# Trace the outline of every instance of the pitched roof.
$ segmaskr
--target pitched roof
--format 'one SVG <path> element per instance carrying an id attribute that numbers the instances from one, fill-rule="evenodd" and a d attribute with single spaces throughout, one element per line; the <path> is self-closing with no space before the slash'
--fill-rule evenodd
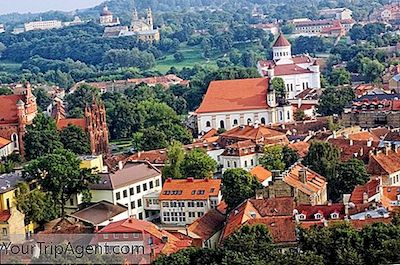
<path id="1" fill-rule="evenodd" d="M 205 113 L 220 112 L 244 110 L 267 109 L 269 108 L 266 101 L 267 92 L 269 83 L 268 78 L 254 78 L 250 79 L 225 80 L 221 81 L 212 81 L 209 86 L 206 94 L 200 106 L 196 111 L 196 113 Z"/>
<path id="2" fill-rule="evenodd" d="M 385 151 L 381 151 L 376 154 L 371 154 L 370 157 L 368 167 L 368 173 L 375 175 L 384 175 L 394 173 L 398 171 L 400 171 L 400 154 L 389 149 L 386 155 Z"/>
<path id="3" fill-rule="evenodd" d="M 18 115 L 17 117 L 18 112 L 17 108 L 17 104 L 21 99 L 22 101 L 25 99 L 24 95 L 2 95 L 4 96 L 0 96 L 0 124 L 17 122 L 18 120 Z"/>
<path id="4" fill-rule="evenodd" d="M 124 166 L 122 170 L 118 170 L 115 172 L 107 173 L 103 173 L 99 174 L 101 180 L 96 184 L 91 184 L 89 189 L 98 190 L 113 190 L 118 188 L 123 187 L 148 179 L 161 175 L 160 171 L 153 166 L 147 161 L 140 161 L 136 162 L 127 162 Z"/>
<path id="5" fill-rule="evenodd" d="M 368 197 L 369 198 L 370 198 L 379 193 L 379 187 L 381 183 L 380 179 L 379 178 L 375 178 L 363 185 L 357 185 L 352 192 L 350 197 L 350 201 L 356 204 L 360 204 L 364 203 L 364 193 L 366 193 Z"/>
<path id="6" fill-rule="evenodd" d="M 2 137 L 0 137 L 0 148 L 2 148 L 6 146 L 11 143 L 11 141 Z"/>
<path id="7" fill-rule="evenodd" d="M 379 142 L 377 141 L 370 142 L 363 140 L 337 139 L 339 138 L 333 139 L 333 138 L 328 140 L 328 142 L 334 145 L 340 149 L 340 157 L 342 161 L 346 161 L 352 158 L 356 158 L 361 160 L 366 164 L 368 163 L 369 159 L 369 155 L 370 151 L 379 146 Z"/>
<path id="8" fill-rule="evenodd" d="M 189 231 L 199 236 L 203 240 L 207 240 L 217 232 L 223 228 L 224 223 L 225 219 L 225 215 L 221 213 L 216 209 L 212 209 L 207 212 L 201 217 L 195 220 L 188 228 Z"/>
<path id="9" fill-rule="evenodd" d="M 289 243 L 293 243 L 297 241 L 296 230 L 296 225 L 291 216 L 281 216 L 279 217 L 267 217 L 254 219 L 250 219 L 244 224 L 249 226 L 260 224 L 265 225 L 269 230 L 274 243 L 280 244 Z"/>
<path id="10" fill-rule="evenodd" d="M 221 183 L 221 179 L 197 179 L 190 178 L 186 179 L 167 179 L 164 183 L 162 191 L 159 197 L 159 200 L 203 200 L 207 199 L 211 196 L 218 196 L 220 191 Z"/>
<path id="11" fill-rule="evenodd" d="M 259 165 L 250 170 L 250 173 L 257 178 L 258 181 L 262 183 L 263 182 L 268 179 L 272 177 L 272 173 L 263 167 Z"/>
<path id="12" fill-rule="evenodd" d="M 284 47 L 291 46 L 290 42 L 289 42 L 283 34 L 284 33 L 280 33 L 280 34 L 273 45 L 273 47 Z"/>
<path id="13" fill-rule="evenodd" d="M 103 200 L 88 207 L 74 213 L 70 215 L 82 221 L 87 222 L 95 226 L 109 220 L 118 215 L 129 210 L 127 207 L 119 205 L 115 205 L 107 201 Z"/>
<path id="14" fill-rule="evenodd" d="M 288 142 L 287 138 L 285 133 L 260 125 L 258 126 L 254 126 L 247 125 L 243 126 L 239 126 L 231 129 L 225 132 L 220 135 L 220 138 L 224 137 L 227 138 L 233 138 L 245 140 L 251 140 L 256 141 L 260 139 L 264 139 L 284 138 L 284 142 Z"/>
<path id="15" fill-rule="evenodd" d="M 327 182 L 325 178 L 314 171 L 305 167 L 301 163 L 297 163 L 289 169 L 289 172 L 285 175 L 283 179 L 287 184 L 300 190 L 308 195 L 319 192 L 326 188 Z M 300 171 L 305 169 L 306 175 L 306 180 L 304 184 L 301 180 Z"/>
<path id="16" fill-rule="evenodd" d="M 83 118 L 69 118 L 67 119 L 61 119 L 57 120 L 57 124 L 56 125 L 58 130 L 61 130 L 69 126 L 70 125 L 74 125 L 80 128 L 84 131 L 86 131 L 86 125 L 87 127 L 86 120 Z"/>
<path id="17" fill-rule="evenodd" d="M 308 142 L 300 141 L 288 145 L 288 147 L 292 148 L 294 150 L 298 153 L 300 157 L 305 157 L 307 155 L 310 145 Z"/>
<path id="18" fill-rule="evenodd" d="M 363 131 L 354 133 L 348 135 L 348 138 L 352 140 L 362 140 L 366 141 L 370 140 L 374 141 L 378 141 L 381 139 L 374 134 L 368 131 Z"/>
<path id="19" fill-rule="evenodd" d="M 345 205 L 341 203 L 334 203 L 336 204 L 326 205 L 299 205 L 295 207 L 299 214 L 303 214 L 306 215 L 306 220 L 319 220 L 314 218 L 317 213 L 320 213 L 326 220 L 331 219 L 331 213 L 335 213 L 339 214 L 339 219 L 340 219 L 344 218 L 345 214 Z"/>

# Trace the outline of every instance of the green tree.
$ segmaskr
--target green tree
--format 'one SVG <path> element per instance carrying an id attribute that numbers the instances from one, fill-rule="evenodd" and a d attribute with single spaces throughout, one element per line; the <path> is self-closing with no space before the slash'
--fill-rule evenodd
<path id="1" fill-rule="evenodd" d="M 32 124 L 27 126 L 27 130 L 24 138 L 26 157 L 29 159 L 34 159 L 51 153 L 55 150 L 64 146 L 60 140 L 60 136 L 57 130 L 55 122 L 52 118 L 48 117 L 41 113 L 39 113 L 34 119 Z"/>
<path id="2" fill-rule="evenodd" d="M 150 127 L 145 129 L 141 129 L 139 132 L 135 133 L 133 138 L 138 142 L 137 147 L 139 147 L 143 150 L 147 151 L 149 150 L 153 150 L 157 149 L 164 148 L 168 145 L 168 141 L 166 136 L 164 132 L 157 129 L 158 128 L 152 127 Z"/>
<path id="3" fill-rule="evenodd" d="M 78 87 L 73 93 L 66 95 L 66 99 L 68 110 L 69 111 L 74 110 L 72 109 L 78 108 L 82 110 L 87 106 L 91 105 L 94 99 L 95 100 L 100 100 L 100 94 L 99 89 L 96 88 L 88 85 L 87 84 L 83 84 Z"/>
<path id="4" fill-rule="evenodd" d="M 294 112 L 293 116 L 294 114 L 294 120 L 297 121 L 304 121 L 304 120 L 306 116 L 303 110 L 302 109 L 298 109 Z"/>
<path id="5" fill-rule="evenodd" d="M 70 125 L 66 127 L 60 132 L 60 139 L 64 146 L 64 148 L 69 150 L 77 154 L 81 155 L 90 153 L 90 144 L 88 136 L 81 128 L 74 125 Z"/>
<path id="6" fill-rule="evenodd" d="M 382 64 L 377 60 L 372 60 L 366 57 L 362 59 L 361 70 L 361 72 L 366 82 L 378 82 L 380 79 L 383 72 L 385 68 L 383 64 Z"/>
<path id="7" fill-rule="evenodd" d="M 183 146 L 180 142 L 176 141 L 173 141 L 170 145 L 167 150 L 167 155 L 168 153 L 166 164 L 164 168 L 163 169 L 162 174 L 164 178 L 173 178 L 177 179 L 182 178 L 181 167 L 185 155 L 183 150 Z"/>
<path id="8" fill-rule="evenodd" d="M 311 143 L 308 153 L 302 162 L 311 169 L 315 171 L 323 176 L 328 178 L 328 181 L 336 175 L 337 164 L 339 163 L 340 154 L 340 150 L 336 147 L 330 143 L 324 142 L 315 141 Z"/>
<path id="9" fill-rule="evenodd" d="M 283 171 L 288 168 L 296 162 L 299 158 L 297 152 L 287 146 L 276 145 L 272 146 L 266 146 L 264 149 L 264 154 L 260 157 L 259 161 L 261 165 L 265 168 L 269 170 L 278 170 Z"/>
<path id="10" fill-rule="evenodd" d="M 285 84 L 283 79 L 279 77 L 274 77 L 271 82 L 272 86 L 275 90 L 278 97 L 285 98 L 286 96 Z"/>
<path id="11" fill-rule="evenodd" d="M 197 179 L 212 178 L 214 173 L 217 168 L 217 162 L 209 156 L 205 150 L 200 148 L 196 148 L 186 153 L 183 161 L 181 164 L 181 171 L 182 175 L 186 178 L 192 177 Z"/>
<path id="12" fill-rule="evenodd" d="M 50 194 L 54 204 L 61 212 L 61 216 L 65 217 L 65 205 L 72 195 L 80 193 L 88 189 L 89 184 L 96 183 L 98 180 L 98 176 L 93 175 L 90 169 L 81 169 L 80 166 L 81 161 L 75 154 L 70 151 L 62 149 L 59 149 L 53 153 L 42 156 L 32 161 L 24 167 L 24 178 L 28 181 L 36 181 L 39 186 L 46 192 Z"/>
<path id="13" fill-rule="evenodd" d="M 318 111 L 321 115 L 325 116 L 329 116 L 335 114 L 341 114 L 345 106 L 349 104 L 355 97 L 353 90 L 349 87 L 341 88 L 329 87 L 324 90 L 319 102 Z"/>
<path id="14" fill-rule="evenodd" d="M 35 95 L 37 104 L 42 111 L 45 111 L 52 101 L 51 97 L 48 94 L 43 88 L 38 88 L 33 91 L 34 95 Z"/>
<path id="15" fill-rule="evenodd" d="M 10 88 L 3 86 L 1 86 L 0 89 L 0 95 L 9 95 L 13 94 L 12 90 Z"/>
<path id="16" fill-rule="evenodd" d="M 41 225 L 57 217 L 58 213 L 57 208 L 53 205 L 51 197 L 46 193 L 42 191 L 37 188 L 30 190 L 28 183 L 24 182 L 18 183 L 18 191 L 16 194 L 16 205 L 18 210 L 25 214 L 25 220 L 30 221 L 37 223 Z"/>
<path id="17" fill-rule="evenodd" d="M 229 169 L 224 172 L 222 179 L 223 186 L 222 187 L 222 192 L 223 200 L 227 203 L 229 211 L 233 209 L 245 200 L 254 196 L 255 196 L 256 190 L 261 188 L 262 186 L 257 180 L 257 179 L 248 172 L 242 169 Z"/>
<path id="18" fill-rule="evenodd" d="M 182 52 L 178 52 L 174 54 L 174 58 L 176 62 L 182 62 L 185 58 Z"/>
<path id="19" fill-rule="evenodd" d="M 329 76 L 329 80 L 330 84 L 334 86 L 338 86 L 347 84 L 351 84 L 351 75 L 349 71 L 348 71 L 344 68 L 337 68 L 332 71 Z"/>

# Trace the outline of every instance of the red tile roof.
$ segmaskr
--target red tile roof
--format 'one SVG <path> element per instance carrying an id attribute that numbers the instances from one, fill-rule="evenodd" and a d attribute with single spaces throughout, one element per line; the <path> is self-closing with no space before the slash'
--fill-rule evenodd
<path id="1" fill-rule="evenodd" d="M 355 229 L 360 230 L 366 226 L 371 225 L 375 223 L 383 223 L 388 224 L 390 223 L 392 219 L 390 218 L 368 218 L 370 219 L 360 220 L 349 220 L 350 223 Z"/>
<path id="2" fill-rule="evenodd" d="M 345 205 L 340 203 L 334 203 L 336 204 L 326 205 L 299 205 L 295 207 L 299 214 L 303 214 L 306 215 L 306 220 L 317 220 L 319 219 L 315 219 L 315 214 L 320 213 L 324 218 L 326 220 L 332 219 L 331 214 L 335 213 L 339 214 L 339 219 L 343 219 L 345 216 Z"/>
<path id="3" fill-rule="evenodd" d="M 368 173 L 369 173 L 373 175 L 385 175 L 394 173 L 398 171 L 400 171 L 400 154 L 391 150 L 388 150 L 387 156 L 384 150 L 376 154 L 371 154 L 370 157 L 368 167 Z"/>
<path id="4" fill-rule="evenodd" d="M 383 196 L 387 198 L 391 201 L 397 201 L 398 199 L 398 195 L 400 195 L 400 186 L 385 186 L 381 189 L 383 189 Z"/>
<path id="5" fill-rule="evenodd" d="M 0 96 L 0 124 L 5 123 L 10 123 L 17 122 L 18 120 L 18 115 L 17 117 L 18 112 L 17 107 L 17 102 L 20 100 L 24 101 L 23 100 L 25 99 L 24 95 L 2 95 L 4 96 Z"/>
<path id="6" fill-rule="evenodd" d="M 86 125 L 87 127 L 86 120 L 83 118 L 70 118 L 66 119 L 61 119 L 57 121 L 57 129 L 60 130 L 61 130 L 69 126 L 70 125 L 74 125 L 80 128 L 84 131 L 86 131 Z"/>
<path id="7" fill-rule="evenodd" d="M 381 184 L 380 178 L 376 178 L 371 180 L 365 184 L 356 186 L 351 194 L 350 201 L 356 204 L 361 204 L 365 203 L 363 198 L 365 192 L 368 196 L 368 198 L 370 198 L 379 193 L 379 187 Z"/>
<path id="8" fill-rule="evenodd" d="M 225 132 L 220 135 L 220 138 L 234 138 L 240 140 L 252 140 L 259 143 L 261 139 L 263 143 L 267 139 L 275 140 L 279 140 L 275 143 L 289 143 L 285 133 L 260 125 L 258 127 L 246 125 L 247 126 L 239 126 Z"/>
<path id="9" fill-rule="evenodd" d="M 206 240 L 213 236 L 214 234 L 223 228 L 224 223 L 225 219 L 225 215 L 221 213 L 216 209 L 211 209 L 201 217 L 195 220 L 188 228 L 189 231 L 199 236 L 202 240 Z"/>
<path id="10" fill-rule="evenodd" d="M 320 192 L 326 188 L 327 182 L 325 178 L 314 171 L 305 167 L 301 164 L 298 163 L 291 167 L 288 173 L 284 176 L 284 180 L 287 184 L 300 190 L 306 194 L 309 195 Z M 302 182 L 300 178 L 300 170 L 306 170 L 307 179 L 305 183 Z"/>
<path id="11" fill-rule="evenodd" d="M 290 42 L 288 41 L 282 33 L 280 33 L 280 34 L 273 45 L 273 47 L 284 47 L 291 46 Z"/>
<path id="12" fill-rule="evenodd" d="M 205 113 L 220 112 L 244 110 L 269 109 L 269 107 L 266 102 L 266 99 L 268 87 L 268 78 L 255 78 L 251 79 L 245 79 L 231 80 L 215 81 L 211 82 L 204 98 L 200 106 L 196 111 L 196 113 Z"/>
<path id="13" fill-rule="evenodd" d="M 11 141 L 7 139 L 0 137 L 0 148 L 2 148 L 6 146 L 11 143 Z"/>
<path id="14" fill-rule="evenodd" d="M 307 155 L 310 145 L 308 142 L 300 141 L 301 142 L 296 142 L 288 145 L 288 147 L 292 148 L 294 150 L 298 153 L 300 157 L 305 157 Z"/>
<path id="15" fill-rule="evenodd" d="M 266 169 L 259 165 L 250 170 L 250 173 L 257 178 L 258 181 L 262 183 L 263 182 L 268 179 L 272 177 L 272 173 Z"/>
<path id="16" fill-rule="evenodd" d="M 361 160 L 366 164 L 368 164 L 370 151 L 379 146 L 379 141 L 371 142 L 366 141 L 362 140 L 354 140 L 352 141 L 348 139 L 341 139 L 335 138 L 337 139 L 329 139 L 328 142 L 334 145 L 340 149 L 341 160 L 346 161 L 352 158 L 356 158 Z M 370 146 L 367 145 L 369 144 Z"/>
<path id="17" fill-rule="evenodd" d="M 159 200 L 205 200 L 212 196 L 218 196 L 220 192 L 221 183 L 221 179 L 167 179 L 164 184 L 162 191 L 159 197 Z"/>
<path id="18" fill-rule="evenodd" d="M 276 65 L 274 68 L 274 75 L 277 76 L 291 75 L 306 74 L 313 73 L 311 70 L 303 68 L 295 64 L 285 64 L 283 65 Z"/>
<path id="19" fill-rule="evenodd" d="M 248 220 L 245 224 L 250 226 L 254 225 L 261 224 L 265 225 L 269 230 L 273 240 L 277 244 L 294 243 L 297 241 L 296 230 L 296 225 L 291 216 L 285 216 L 283 217 L 268 217 L 253 219 Z"/>
<path id="20" fill-rule="evenodd" d="M 368 131 L 363 131 L 354 133 L 348 135 L 348 139 L 362 141 L 366 141 L 370 140 L 379 142 L 380 140 L 380 138 L 374 134 Z"/>

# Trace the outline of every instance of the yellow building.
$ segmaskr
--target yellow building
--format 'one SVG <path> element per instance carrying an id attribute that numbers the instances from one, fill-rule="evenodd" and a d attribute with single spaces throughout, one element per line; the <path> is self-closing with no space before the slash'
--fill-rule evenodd
<path id="1" fill-rule="evenodd" d="M 17 189 L 17 183 L 22 180 L 20 173 L 13 173 L 7 174 L 0 175 L 0 241 L 7 241 L 18 242 L 22 241 L 33 233 L 34 227 L 32 223 L 25 224 L 25 218 L 24 214 L 17 210 L 15 198 L 15 194 Z"/>
<path id="2" fill-rule="evenodd" d="M 83 168 L 88 169 L 92 169 L 93 173 L 98 173 L 103 172 L 103 169 L 104 167 L 102 155 L 95 156 L 91 155 L 87 155 L 89 156 L 82 156 L 80 157 L 81 161 L 80 167 Z"/>

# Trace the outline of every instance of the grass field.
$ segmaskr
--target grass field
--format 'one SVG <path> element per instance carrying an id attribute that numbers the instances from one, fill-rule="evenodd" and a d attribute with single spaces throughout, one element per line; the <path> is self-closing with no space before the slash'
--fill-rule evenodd
<path id="1" fill-rule="evenodd" d="M 21 66 L 21 64 L 15 63 L 14 62 L 2 61 L 0 59 L 0 71 L 11 72 L 9 73 L 14 73 L 18 72 Z"/>

